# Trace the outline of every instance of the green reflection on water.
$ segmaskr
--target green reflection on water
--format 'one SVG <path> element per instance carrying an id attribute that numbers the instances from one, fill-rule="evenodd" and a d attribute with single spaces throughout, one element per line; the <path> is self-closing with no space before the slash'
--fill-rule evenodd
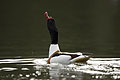
<path id="1" fill-rule="evenodd" d="M 43 0 L 45 1 L 35 0 L 26 0 L 24 1 L 9 0 L 5 1 L 1 1 L 0 6 L 0 12 L 1 10 L 0 17 L 0 55 L 3 56 L 30 56 L 37 55 L 35 56 L 42 55 L 47 56 L 48 52 L 48 49 L 50 41 L 48 32 L 46 27 L 46 23 L 43 14 L 47 10 L 50 14 L 52 16 L 56 19 L 57 25 L 59 28 L 59 41 L 61 48 L 64 51 L 68 51 L 73 52 L 75 51 L 88 52 L 94 53 L 93 57 L 120 57 L 120 39 L 119 34 L 120 34 L 119 30 L 120 22 L 119 24 L 120 18 L 120 1 L 116 0 L 110 0 L 104 1 L 98 0 L 100 1 L 92 0 L 94 1 L 84 0 L 73 1 L 63 0 L 58 1 L 54 0 L 50 1 Z"/>

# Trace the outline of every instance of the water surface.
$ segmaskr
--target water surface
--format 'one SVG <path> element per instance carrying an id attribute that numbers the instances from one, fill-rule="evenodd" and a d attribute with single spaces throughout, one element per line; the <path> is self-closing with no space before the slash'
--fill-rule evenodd
<path id="1" fill-rule="evenodd" d="M 120 79 L 120 58 L 92 58 L 86 63 L 78 63 L 66 65 L 59 64 L 55 63 L 51 64 L 47 64 L 47 62 L 46 62 L 48 58 L 20 58 L 14 59 L 11 58 L 7 59 L 0 59 L 0 79 L 3 80 L 35 80 L 39 80 L 43 79 L 48 80 L 115 80 Z"/>
<path id="2" fill-rule="evenodd" d="M 64 80 L 115 80 L 120 79 L 120 22 L 120 0 L 75 0 L 37 0 L 2 0 L 0 3 L 0 80 L 38 80 L 42 79 Z M 56 23 L 59 31 L 59 43 L 61 51 L 76 52 L 82 52 L 93 53 L 93 57 L 86 63 L 80 63 L 67 65 L 55 64 L 47 64 L 46 62 L 48 55 L 48 50 L 50 43 L 50 37 L 47 28 L 45 19 L 43 15 L 46 10 L 52 17 L 56 19 Z"/>

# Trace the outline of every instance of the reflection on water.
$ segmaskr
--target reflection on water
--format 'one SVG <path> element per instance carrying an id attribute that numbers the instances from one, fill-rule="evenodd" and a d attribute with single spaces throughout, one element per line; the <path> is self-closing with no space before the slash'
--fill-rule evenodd
<path id="1" fill-rule="evenodd" d="M 79 63 L 66 65 L 58 64 L 47 64 L 47 58 L 40 58 L 42 59 L 34 58 L 26 58 L 22 59 L 0 59 L 0 73 L 3 73 L 1 74 L 0 75 L 0 79 L 4 79 L 5 80 L 7 79 L 18 80 L 16 79 L 20 80 L 24 79 L 25 80 L 38 80 L 42 79 L 63 80 L 96 80 L 107 80 L 105 79 L 113 80 L 120 79 L 120 58 L 92 58 L 86 63 Z"/>
<path id="2" fill-rule="evenodd" d="M 59 40 L 60 46 L 63 51 L 68 51 L 73 52 L 77 51 L 84 52 L 89 52 L 94 53 L 93 57 L 120 57 L 120 31 L 120 0 L 75 0 L 77 1 L 71 0 L 48 0 L 48 2 L 45 0 L 1 0 L 0 5 L 0 56 L 2 56 L 0 59 L 0 79 L 7 80 L 30 80 L 49 79 L 62 80 L 60 79 L 67 80 L 65 79 L 72 80 L 111 80 L 120 79 L 120 58 L 91 58 L 88 62 L 83 64 L 81 63 L 66 65 L 56 64 L 52 64 L 48 65 L 46 61 L 48 58 L 40 58 L 42 59 L 34 58 L 22 58 L 18 57 L 15 59 L 5 58 L 2 57 L 10 56 L 33 56 L 48 57 L 48 46 L 50 41 L 48 33 L 46 26 L 46 22 L 43 13 L 46 11 L 48 11 L 52 17 L 56 18 L 56 22 L 59 29 Z"/>

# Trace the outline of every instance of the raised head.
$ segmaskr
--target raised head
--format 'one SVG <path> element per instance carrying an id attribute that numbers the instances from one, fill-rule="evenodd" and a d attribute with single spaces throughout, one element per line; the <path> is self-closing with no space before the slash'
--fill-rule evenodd
<path id="1" fill-rule="evenodd" d="M 45 12 L 44 15 L 46 19 L 46 20 L 51 19 L 53 18 L 51 17 L 49 17 L 47 12 Z"/>

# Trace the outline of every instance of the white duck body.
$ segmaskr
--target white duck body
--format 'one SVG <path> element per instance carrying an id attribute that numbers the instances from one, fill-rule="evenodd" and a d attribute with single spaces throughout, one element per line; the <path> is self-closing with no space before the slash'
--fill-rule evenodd
<path id="1" fill-rule="evenodd" d="M 71 57 L 72 56 L 66 55 L 59 55 L 61 56 L 52 57 L 50 61 L 50 63 L 58 63 L 65 64 L 69 64 Z"/>
<path id="2" fill-rule="evenodd" d="M 81 52 L 72 53 L 66 52 L 61 52 L 59 48 L 58 44 L 51 44 L 49 50 L 49 56 L 48 63 L 57 63 L 66 64 L 80 62 L 86 62 L 90 57 L 82 54 Z"/>

